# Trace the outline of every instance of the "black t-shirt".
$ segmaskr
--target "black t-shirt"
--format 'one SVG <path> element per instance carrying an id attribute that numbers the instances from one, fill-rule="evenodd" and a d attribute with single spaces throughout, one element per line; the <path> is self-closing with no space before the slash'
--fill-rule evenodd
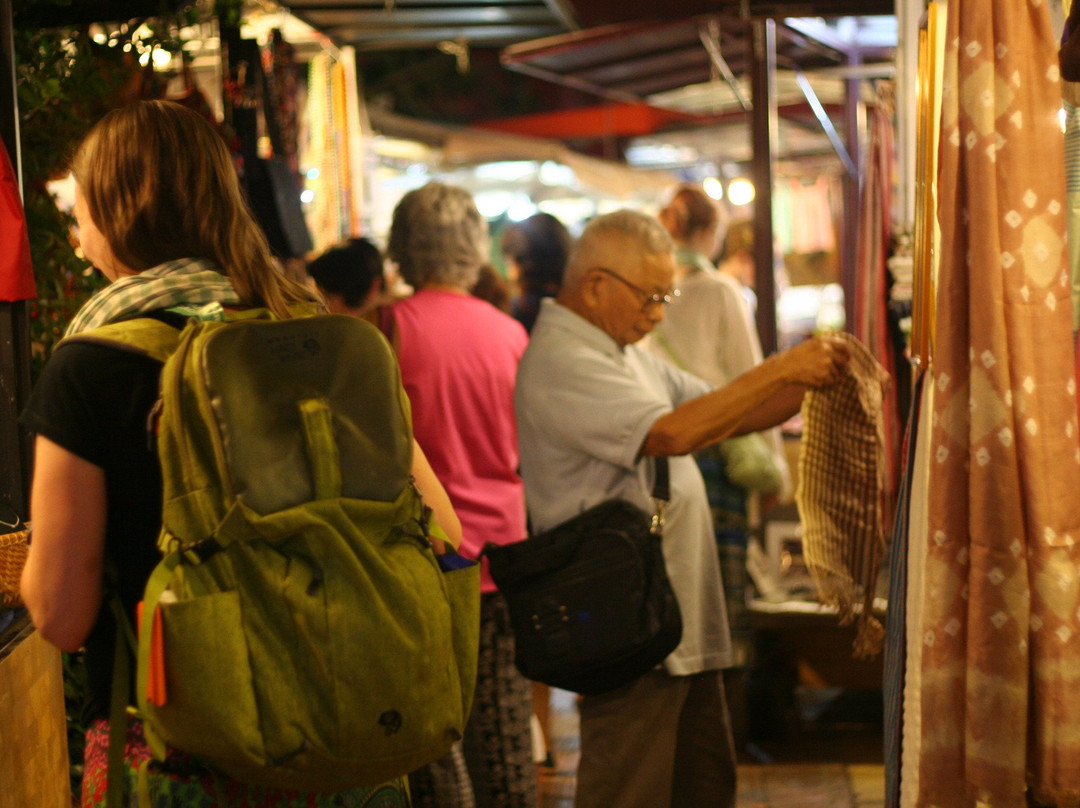
<path id="1" fill-rule="evenodd" d="M 105 540 L 107 557 L 116 565 L 119 574 L 121 597 L 131 620 L 150 573 L 161 557 L 156 545 L 161 521 L 162 480 L 156 454 L 147 429 L 148 416 L 157 398 L 161 363 L 130 350 L 78 342 L 61 345 L 49 360 L 19 420 L 23 425 L 105 471 L 107 503 Z M 111 683 L 115 626 L 107 599 L 84 646 L 88 681 L 84 720 L 107 716 Z"/>

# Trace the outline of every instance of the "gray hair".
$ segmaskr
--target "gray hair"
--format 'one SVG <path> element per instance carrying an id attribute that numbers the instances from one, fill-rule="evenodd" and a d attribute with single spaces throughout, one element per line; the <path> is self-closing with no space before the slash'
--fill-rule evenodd
<path id="1" fill-rule="evenodd" d="M 621 209 L 596 218 L 589 222 L 572 249 L 569 257 L 565 284 L 575 284 L 580 282 L 585 272 L 595 265 L 597 254 L 602 254 L 610 248 L 612 237 L 620 237 L 639 249 L 642 254 L 650 256 L 672 252 L 675 246 L 666 228 L 653 216 L 630 209 Z"/>
<path id="2" fill-rule="evenodd" d="M 388 258 L 398 264 L 403 279 L 417 290 L 430 283 L 450 284 L 468 289 L 476 282 L 481 266 L 488 261 L 489 241 L 487 222 L 478 211 L 470 194 L 462 188 L 433 181 L 420 188 L 409 192 L 399 201 L 394 211 L 386 250 Z"/>

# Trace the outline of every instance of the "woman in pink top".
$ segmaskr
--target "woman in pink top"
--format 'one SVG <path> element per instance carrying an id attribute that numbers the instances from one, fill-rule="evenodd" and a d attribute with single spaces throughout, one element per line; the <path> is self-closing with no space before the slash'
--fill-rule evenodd
<path id="1" fill-rule="evenodd" d="M 386 253 L 416 294 L 391 305 L 380 318 L 396 349 L 411 405 L 416 438 L 449 495 L 463 528 L 462 554 L 475 559 L 487 542 L 503 544 L 526 537 L 523 485 L 517 473 L 518 453 L 513 397 L 516 369 L 527 343 L 526 331 L 515 319 L 469 294 L 488 255 L 488 230 L 470 195 L 460 188 L 432 182 L 405 195 L 395 209 Z M 477 806 L 537 806 L 536 781 L 530 738 L 531 686 L 513 666 L 513 640 L 506 606 L 484 567 L 482 581 L 480 661 L 475 700 L 463 747 Z M 412 780 L 414 805 L 469 805 L 467 778 L 445 792 L 445 773 L 437 771 L 417 773 Z"/>

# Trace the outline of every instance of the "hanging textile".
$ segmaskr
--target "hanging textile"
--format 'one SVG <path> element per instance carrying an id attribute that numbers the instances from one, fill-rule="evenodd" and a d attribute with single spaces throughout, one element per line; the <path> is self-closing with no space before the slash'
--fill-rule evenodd
<path id="1" fill-rule="evenodd" d="M 861 197 L 857 239 L 857 256 L 855 321 L 852 325 L 852 333 L 867 346 L 879 363 L 891 373 L 896 367 L 893 343 L 889 332 L 887 264 L 891 234 L 893 166 L 894 159 L 891 111 L 883 97 L 869 111 L 869 145 Z M 898 466 L 899 418 L 896 385 L 890 385 L 883 394 L 884 473 L 882 497 L 887 531 L 894 502 Z"/>
<path id="2" fill-rule="evenodd" d="M 909 535 L 908 524 L 911 484 L 919 418 L 922 383 L 925 376 L 920 373 L 913 386 L 913 395 L 902 448 L 902 464 L 895 517 L 893 521 L 889 549 L 889 599 L 888 618 L 885 629 L 883 687 L 885 790 L 886 808 L 898 808 L 900 796 L 900 778 L 901 740 L 903 732 L 902 715 L 906 634 L 907 563 Z"/>
<path id="3" fill-rule="evenodd" d="M 918 405 L 918 416 L 910 477 L 909 503 L 906 516 L 908 543 L 905 592 L 903 596 L 890 592 L 890 600 L 898 602 L 903 612 L 904 650 L 901 712 L 900 761 L 886 761 L 886 767 L 899 763 L 901 791 L 900 808 L 914 808 L 918 796 L 919 772 L 919 755 L 922 732 L 922 699 L 923 605 L 925 598 L 926 560 L 928 539 L 927 486 L 931 463 L 930 438 L 935 388 L 924 373 Z M 892 796 L 886 791 L 886 801 Z"/>
<path id="4" fill-rule="evenodd" d="M 880 651 L 884 629 L 873 613 L 875 587 L 884 547 L 881 495 L 883 470 L 882 391 L 889 377 L 867 349 L 850 334 L 841 334 L 851 354 L 847 377 L 832 387 L 807 392 L 802 406 L 803 436 L 800 446 L 796 500 L 802 525 L 804 557 L 822 603 L 837 606 L 841 625 L 853 622 L 858 614 L 858 627 L 853 652 L 856 657 L 869 657 Z"/>
<path id="5" fill-rule="evenodd" d="M 308 70 L 307 147 L 304 163 L 317 169 L 308 178 L 307 187 L 313 194 L 307 218 L 311 229 L 316 251 L 321 251 L 350 235 L 348 209 L 347 161 L 348 157 L 344 147 L 345 137 L 345 122 L 341 114 L 344 104 L 344 86 L 341 80 L 341 69 L 329 53 L 321 51 L 310 59 Z"/>
<path id="6" fill-rule="evenodd" d="M 0 302 L 13 302 L 37 297 L 33 274 L 26 221 L 15 173 L 4 143 L 0 141 L 0 245 L 4 245 L 0 252 Z"/>
<path id="7" fill-rule="evenodd" d="M 266 115 L 275 121 L 275 126 L 268 128 L 272 138 L 278 140 L 273 145 L 274 155 L 284 160 L 298 179 L 302 179 L 299 164 L 299 102 L 301 83 L 299 78 L 294 46 L 284 40 L 281 29 L 274 29 L 271 34 L 272 40 L 269 48 L 263 51 L 263 66 L 267 76 L 268 97 L 266 101 Z"/>
<path id="8" fill-rule="evenodd" d="M 948 4 L 938 183 L 938 214 L 941 236 L 935 343 L 930 379 L 935 393 L 926 491 L 928 517 L 921 640 L 920 733 L 917 781 L 919 806 L 1025 806 L 1027 777 L 1040 803 L 1075 805 L 1080 796 L 1080 581 L 1075 540 L 1080 538 L 1080 470 L 1065 234 L 1064 144 L 1057 118 L 1061 92 L 1048 7 L 1044 0 L 953 0 Z"/>

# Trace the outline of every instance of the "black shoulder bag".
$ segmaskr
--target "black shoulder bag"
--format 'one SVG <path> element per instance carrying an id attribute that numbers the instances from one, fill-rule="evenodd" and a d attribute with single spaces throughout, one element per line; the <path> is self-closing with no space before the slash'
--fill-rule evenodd
<path id="1" fill-rule="evenodd" d="M 667 576 L 661 545 L 665 505 L 670 496 L 667 458 L 656 458 L 656 480 L 652 492 L 656 511 L 651 515 L 624 499 L 607 500 L 547 531 L 505 546 L 487 545 L 483 552 L 489 559 L 491 576 L 507 601 L 515 640 L 515 664 L 525 677 L 559 688 L 591 696 L 610 691 L 648 672 L 674 650 L 682 638 L 682 623 L 679 607 Z"/>

